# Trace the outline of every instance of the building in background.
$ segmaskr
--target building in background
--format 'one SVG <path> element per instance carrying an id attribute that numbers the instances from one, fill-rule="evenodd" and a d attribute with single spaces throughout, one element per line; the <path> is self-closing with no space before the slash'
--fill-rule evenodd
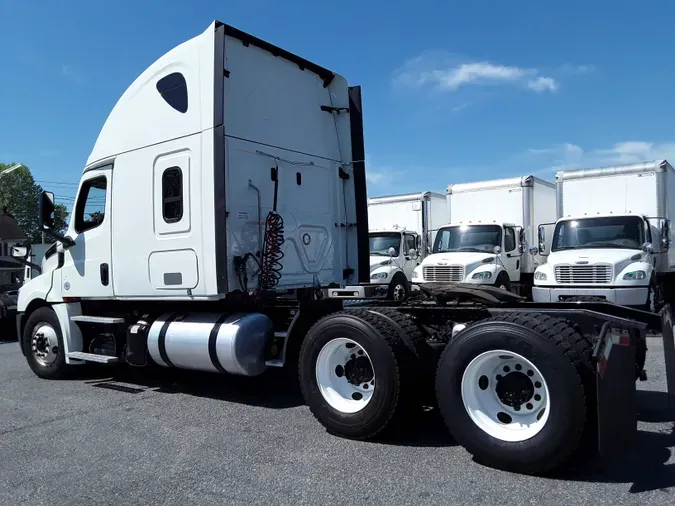
<path id="1" fill-rule="evenodd" d="M 11 258 L 10 254 L 12 245 L 23 244 L 27 238 L 26 234 L 18 225 L 14 217 L 5 208 L 0 211 L 0 291 L 7 286 L 21 283 L 23 279 L 23 266 Z"/>

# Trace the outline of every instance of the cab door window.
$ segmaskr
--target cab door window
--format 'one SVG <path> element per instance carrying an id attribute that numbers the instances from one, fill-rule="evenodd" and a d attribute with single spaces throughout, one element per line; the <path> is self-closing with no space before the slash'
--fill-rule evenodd
<path id="1" fill-rule="evenodd" d="M 107 176 L 101 175 L 85 181 L 82 185 L 77 201 L 75 212 L 75 229 L 77 233 L 82 233 L 97 227 L 104 221 L 105 215 L 107 192 Z"/>

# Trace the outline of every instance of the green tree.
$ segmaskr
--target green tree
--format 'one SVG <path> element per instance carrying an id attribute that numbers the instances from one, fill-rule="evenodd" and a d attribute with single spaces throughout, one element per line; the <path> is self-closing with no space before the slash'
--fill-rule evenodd
<path id="1" fill-rule="evenodd" d="M 43 188 L 36 183 L 28 167 L 23 166 L 11 172 L 0 177 L 0 208 L 5 207 L 16 219 L 17 223 L 27 235 L 30 243 L 34 244 L 42 242 L 42 235 L 39 225 L 39 199 Z M 68 212 L 64 204 L 57 204 L 55 210 L 55 231 L 61 233 L 66 232 Z M 6 164 L 0 163 L 0 173 L 14 164 Z M 45 242 L 54 242 L 49 236 L 45 236 Z"/>

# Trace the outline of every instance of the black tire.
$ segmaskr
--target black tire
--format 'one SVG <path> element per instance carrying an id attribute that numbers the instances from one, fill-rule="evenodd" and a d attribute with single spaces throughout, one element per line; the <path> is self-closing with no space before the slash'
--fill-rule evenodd
<path id="1" fill-rule="evenodd" d="M 583 446 L 582 441 L 587 429 L 594 425 L 586 421 L 594 417 L 587 397 L 593 398 L 594 375 L 591 363 L 592 345 L 571 323 L 542 314 L 512 313 L 486 319 L 466 328 L 446 347 L 440 358 L 437 372 L 436 389 L 440 411 L 449 430 L 459 443 L 480 462 L 490 467 L 530 474 L 542 474 L 564 465 Z M 463 373 L 471 361 L 480 354 L 495 349 L 503 349 L 517 353 L 534 363 L 547 381 L 550 397 L 556 408 L 550 411 L 548 420 L 540 432 L 529 439 L 518 442 L 508 442 L 492 437 L 472 421 L 464 405 L 461 388 Z"/>
<path id="2" fill-rule="evenodd" d="M 26 359 L 31 369 L 38 377 L 46 379 L 61 379 L 67 376 L 70 369 L 65 360 L 65 353 L 62 334 L 59 320 L 53 310 L 48 307 L 41 307 L 31 313 L 26 322 L 22 338 L 22 346 L 26 353 Z M 50 365 L 44 365 L 40 364 L 33 353 L 32 342 L 33 331 L 38 328 L 42 324 L 47 324 L 53 328 L 57 337 L 58 347 L 55 360 Z"/>
<path id="3" fill-rule="evenodd" d="M 508 275 L 505 271 L 501 271 L 496 280 L 494 286 L 499 288 L 500 286 L 504 286 L 506 291 L 511 291 L 511 283 L 510 279 Z"/>
<path id="4" fill-rule="evenodd" d="M 407 300 L 410 292 L 410 288 L 408 280 L 402 272 L 397 272 L 394 276 L 389 286 L 387 298 L 391 300 L 395 300 L 399 302 Z M 400 286 L 403 291 L 402 297 L 398 299 L 396 298 L 398 290 L 396 289 Z"/>
<path id="5" fill-rule="evenodd" d="M 324 317 L 310 329 L 301 347 L 299 361 L 300 384 L 303 396 L 312 413 L 328 432 L 346 438 L 364 440 L 380 435 L 397 426 L 405 413 L 416 404 L 416 383 L 419 364 L 414 352 L 401 337 L 399 328 L 383 315 L 366 309 L 350 309 Z M 361 410 L 355 413 L 344 413 L 333 408 L 320 393 L 316 376 L 316 364 L 319 353 L 323 346 L 337 337 L 346 337 L 358 343 L 371 358 L 376 374 L 376 385 L 370 402 Z M 413 339 L 417 339 L 418 334 L 413 334 Z"/>

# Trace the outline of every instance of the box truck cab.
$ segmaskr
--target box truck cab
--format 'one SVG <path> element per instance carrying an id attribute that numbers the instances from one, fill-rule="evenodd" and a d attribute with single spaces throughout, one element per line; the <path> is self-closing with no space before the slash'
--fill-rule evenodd
<path id="1" fill-rule="evenodd" d="M 533 299 L 538 302 L 551 302 L 577 300 L 599 299 L 625 306 L 632 306 L 654 311 L 663 296 L 663 287 L 671 283 L 671 273 L 675 266 L 670 249 L 670 217 L 675 209 L 675 173 L 666 160 L 610 167 L 560 172 L 556 175 L 559 219 L 554 223 L 539 225 L 538 250 L 548 261 L 537 268 L 534 278 Z"/>
<path id="2" fill-rule="evenodd" d="M 413 270 L 420 263 L 420 237 L 416 232 L 392 229 L 388 230 L 370 231 L 369 236 L 370 274 L 370 282 L 381 287 L 377 294 L 395 300 L 404 300 L 409 293 Z"/>
<path id="3" fill-rule="evenodd" d="M 536 224 L 546 217 L 555 218 L 556 208 L 555 185 L 535 177 L 529 176 L 451 185 L 446 189 L 446 205 L 449 224 L 440 228 L 436 235 L 432 252 L 413 273 L 413 282 L 420 284 L 430 282 L 488 284 L 529 296 L 534 270 L 541 261 L 536 244 Z"/>
<path id="4" fill-rule="evenodd" d="M 370 258 L 370 281 L 376 288 L 374 293 L 378 296 L 396 300 L 404 300 L 408 295 L 411 288 L 413 271 L 427 255 L 431 248 L 438 227 L 446 223 L 446 200 L 444 194 L 428 192 L 378 197 L 368 199 L 369 250 Z"/>
<path id="5" fill-rule="evenodd" d="M 413 274 L 413 281 L 417 283 L 437 282 L 456 283 L 492 284 L 506 290 L 511 290 L 511 282 L 520 282 L 520 266 L 525 246 L 522 227 L 509 223 L 475 223 L 469 222 L 465 224 L 452 224 L 441 227 L 436 236 L 431 255 Z"/>

